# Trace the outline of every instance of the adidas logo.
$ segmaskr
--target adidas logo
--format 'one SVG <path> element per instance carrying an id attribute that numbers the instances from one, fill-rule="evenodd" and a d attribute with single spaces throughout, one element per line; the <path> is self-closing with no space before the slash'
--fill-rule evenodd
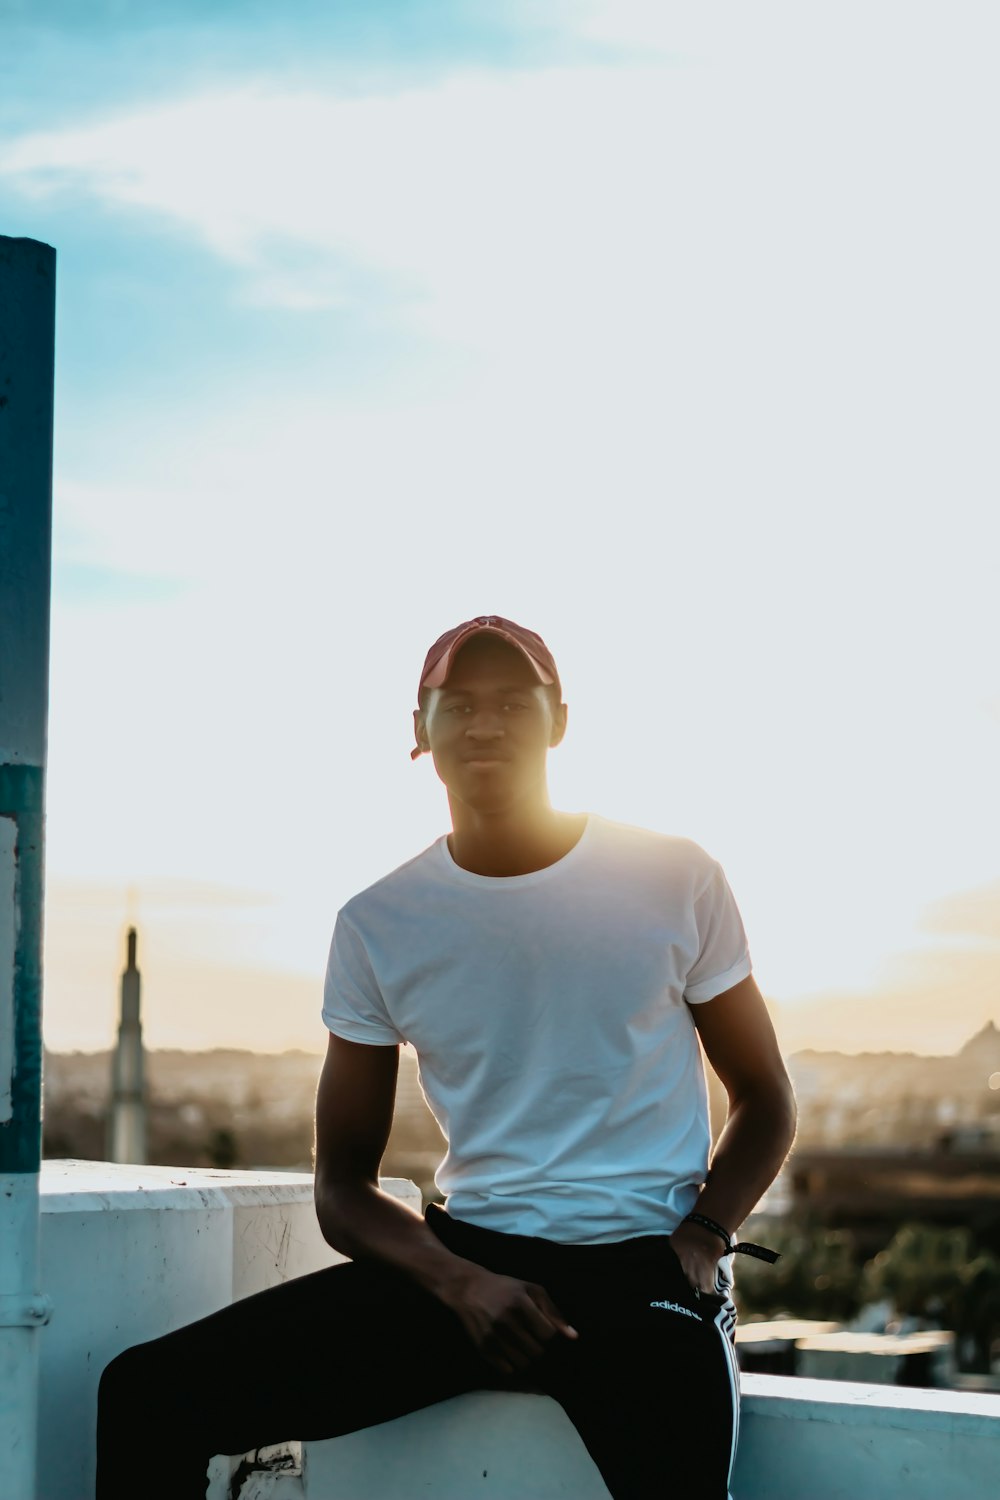
<path id="1" fill-rule="evenodd" d="M 663 1300 L 661 1301 L 652 1301 L 649 1307 L 659 1308 L 675 1312 L 699 1321 L 701 1320 L 698 1314 L 692 1310 L 677 1303 L 669 1300 Z"/>

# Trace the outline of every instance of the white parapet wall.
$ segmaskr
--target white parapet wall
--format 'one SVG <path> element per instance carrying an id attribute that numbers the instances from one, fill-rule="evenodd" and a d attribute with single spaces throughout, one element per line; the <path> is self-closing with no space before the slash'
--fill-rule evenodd
<path id="1" fill-rule="evenodd" d="M 538 1394 L 472 1392 L 382 1425 L 333 1440 L 303 1444 L 303 1500 L 431 1500 L 471 1500 L 608 1500 L 608 1490 L 573 1426 L 558 1403 Z"/>
<path id="2" fill-rule="evenodd" d="M 732 1483 L 732 1500 L 984 1500 L 1000 1492 L 1000 1397 L 763 1376 L 745 1376 L 739 1453 Z M 304 1500 L 414 1500 L 421 1495 L 440 1500 L 491 1500 L 608 1500 L 607 1490 L 561 1407 L 546 1397 L 482 1392 L 457 1398 L 374 1429 L 327 1442 L 304 1445 Z M 664 1495 L 669 1493 L 669 1455 L 664 1453 Z"/>
<path id="3" fill-rule="evenodd" d="M 311 1175 L 132 1166 L 74 1161 L 44 1162 L 41 1177 L 41 1287 L 53 1302 L 52 1322 L 42 1331 L 38 1442 L 38 1500 L 89 1500 L 93 1493 L 97 1388 L 103 1367 L 124 1348 L 175 1329 L 236 1299 L 341 1260 L 322 1239 L 313 1210 Z M 410 1183 L 390 1178 L 382 1187 L 419 1209 L 419 1191 Z"/>
<path id="4" fill-rule="evenodd" d="M 735 1500 L 906 1500 L 984 1500 L 1000 1492 L 1000 1396 L 771 1376 L 744 1376 L 743 1422 L 733 1490 Z"/>
<path id="5" fill-rule="evenodd" d="M 125 1347 L 182 1325 L 239 1297 L 337 1262 L 315 1224 L 309 1175 L 130 1167 L 78 1162 L 50 1162 L 42 1170 L 41 1285 L 55 1306 L 42 1338 L 38 1500 L 92 1500 L 97 1385 L 105 1364 Z M 1000 1445 L 1000 1397 L 762 1376 L 745 1376 L 741 1441 L 732 1493 L 737 1500 L 980 1500 L 997 1492 Z M 439 1500 L 490 1500 L 606 1500 L 606 1489 L 561 1409 L 545 1397 L 480 1392 L 332 1442 L 304 1444 L 302 1474 L 248 1476 L 239 1500 L 412 1500 L 424 1494 Z M 415 1208 L 420 1198 L 413 1184 L 390 1180 L 382 1185 Z M 211 1500 L 227 1491 L 222 1470 Z"/>

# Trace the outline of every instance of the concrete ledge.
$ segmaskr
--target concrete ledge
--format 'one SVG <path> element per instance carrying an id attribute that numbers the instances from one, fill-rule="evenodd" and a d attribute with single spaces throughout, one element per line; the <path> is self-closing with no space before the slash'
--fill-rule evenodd
<path id="1" fill-rule="evenodd" d="M 996 1491 L 1000 1440 L 1000 1397 L 770 1376 L 744 1376 L 743 1421 L 733 1489 L 736 1500 L 792 1500 L 860 1500 L 980 1500 Z"/>
<path id="2" fill-rule="evenodd" d="M 744 1380 L 740 1447 L 732 1487 L 733 1500 L 930 1500 L 981 1500 L 995 1492 L 1000 1444 L 1000 1397 L 749 1375 Z M 441 1500 L 466 1500 L 472 1494 L 516 1500 L 607 1500 L 608 1492 L 562 1408 L 544 1397 L 478 1391 L 372 1429 L 330 1442 L 303 1445 L 304 1500 L 337 1500 L 343 1496 L 398 1500 L 426 1494 Z"/>
<path id="3" fill-rule="evenodd" d="M 42 1176 L 42 1288 L 55 1302 L 53 1321 L 42 1333 L 38 1500 L 86 1500 L 93 1492 L 93 1435 L 98 1379 L 105 1364 L 121 1349 L 179 1326 L 236 1298 L 339 1260 L 322 1240 L 315 1220 L 310 1175 L 119 1167 L 96 1163 L 46 1162 Z M 735 1500 L 982 1500 L 995 1492 L 1000 1440 L 1000 1396 L 745 1375 L 743 1422 L 733 1490 Z M 607 1500 L 607 1491 L 563 1410 L 545 1397 L 478 1392 L 334 1442 L 303 1444 L 303 1475 L 251 1474 L 241 1490 L 241 1500 L 405 1500 L 422 1494 L 452 1500 L 492 1494 L 499 1500 Z M 412 1184 L 389 1180 L 382 1185 L 416 1208 L 420 1197 Z M 213 1497 L 225 1496 L 228 1464 L 218 1465 Z"/>
<path id="4" fill-rule="evenodd" d="M 749 1375 L 745 1379 L 740 1445 L 732 1487 L 733 1500 L 930 1500 L 981 1500 L 995 1492 L 1000 1434 L 1000 1397 Z M 607 1500 L 607 1491 L 573 1427 L 557 1404 L 545 1397 L 481 1392 L 463 1396 L 371 1430 L 329 1442 L 303 1445 L 304 1500 L 337 1500 L 343 1496 L 398 1500 L 425 1494 L 443 1500 L 467 1500 L 472 1493 L 512 1500 Z"/>
<path id="5" fill-rule="evenodd" d="M 409 1500 L 422 1495 L 439 1500 L 469 1500 L 474 1495 L 515 1500 L 609 1500 L 608 1490 L 573 1426 L 558 1403 L 545 1396 L 498 1392 L 472 1392 L 385 1424 L 330 1441 L 303 1444 L 303 1483 L 305 1500 Z"/>
<path id="6" fill-rule="evenodd" d="M 40 1285 L 54 1302 L 53 1320 L 40 1334 L 40 1397 L 38 1439 L 38 1500 L 84 1500 L 93 1493 L 94 1433 L 98 1381 L 105 1365 L 124 1348 L 175 1329 L 242 1297 L 342 1260 L 322 1239 L 312 1204 L 312 1175 L 130 1166 L 76 1161 L 43 1162 L 41 1177 Z M 418 1210 L 421 1196 L 413 1183 L 387 1178 L 382 1187 Z"/>

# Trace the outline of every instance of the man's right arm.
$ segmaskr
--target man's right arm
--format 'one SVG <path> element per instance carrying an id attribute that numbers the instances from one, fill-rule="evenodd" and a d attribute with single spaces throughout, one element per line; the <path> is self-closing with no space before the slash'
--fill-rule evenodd
<path id="1" fill-rule="evenodd" d="M 410 1277 L 455 1312 L 485 1359 L 505 1373 L 525 1367 L 554 1335 L 576 1336 L 540 1286 L 492 1273 L 446 1249 L 420 1217 L 378 1188 L 378 1170 L 391 1127 L 398 1067 L 398 1047 L 358 1044 L 331 1034 L 319 1085 L 316 1108 L 315 1201 L 321 1232 L 332 1247 L 353 1259 L 376 1260 Z"/>

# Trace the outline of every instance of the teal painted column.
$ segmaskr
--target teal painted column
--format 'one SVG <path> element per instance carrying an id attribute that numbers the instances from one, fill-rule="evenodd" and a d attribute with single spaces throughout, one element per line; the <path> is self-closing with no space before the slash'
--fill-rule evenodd
<path id="1" fill-rule="evenodd" d="M 47 1302 L 38 1290 L 38 1180 L 41 1138 L 41 1034 L 44 788 L 47 724 L 50 589 L 55 259 L 53 248 L 31 240 L 0 237 L 0 1492 L 6 1500 L 34 1500 L 37 1390 L 38 1329 L 48 1318 Z"/>

